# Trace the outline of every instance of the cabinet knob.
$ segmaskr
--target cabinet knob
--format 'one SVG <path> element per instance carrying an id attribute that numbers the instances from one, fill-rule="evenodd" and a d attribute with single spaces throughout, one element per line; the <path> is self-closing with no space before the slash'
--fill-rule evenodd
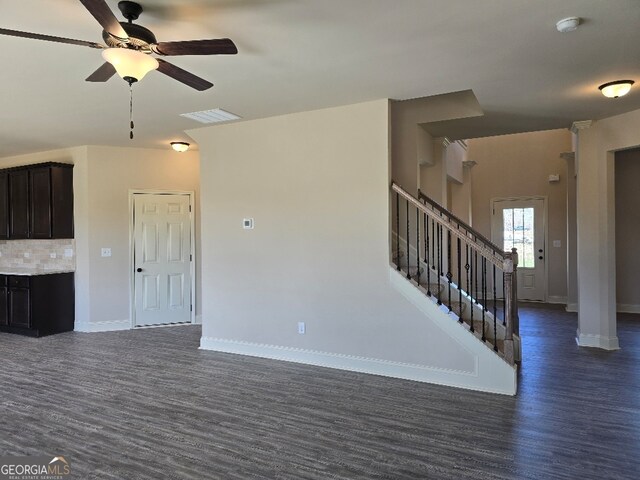
<path id="1" fill-rule="evenodd" d="M 138 268 L 135 270 L 139 273 L 143 271 L 143 269 L 142 268 Z"/>

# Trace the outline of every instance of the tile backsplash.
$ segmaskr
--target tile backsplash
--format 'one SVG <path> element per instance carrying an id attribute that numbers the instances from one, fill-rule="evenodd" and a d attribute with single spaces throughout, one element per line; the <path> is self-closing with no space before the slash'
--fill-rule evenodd
<path id="1" fill-rule="evenodd" d="M 50 270 L 75 270 L 76 255 L 74 239 L 57 239 L 55 240 L 18 240 L 0 241 L 0 268 L 17 269 Z"/>

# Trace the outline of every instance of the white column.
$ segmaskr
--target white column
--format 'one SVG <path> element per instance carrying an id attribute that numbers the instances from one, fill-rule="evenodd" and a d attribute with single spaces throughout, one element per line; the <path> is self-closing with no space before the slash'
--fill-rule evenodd
<path id="1" fill-rule="evenodd" d="M 452 143 L 447 137 L 437 138 L 433 140 L 433 164 L 424 163 L 420 165 L 420 187 L 423 193 L 443 207 L 448 209 L 447 200 L 447 180 L 446 157 L 446 149 Z"/>
<path id="2" fill-rule="evenodd" d="M 580 346 L 596 347 L 610 350 L 619 349 L 616 327 L 615 272 L 614 172 L 613 151 L 601 152 L 598 128 L 590 129 L 592 121 L 574 122 L 572 130 L 578 137 L 576 156 L 577 167 L 576 202 L 577 236 L 578 319 L 577 342 Z"/>
<path id="3" fill-rule="evenodd" d="M 567 183 L 567 197 L 566 201 L 567 209 L 567 225 L 566 244 L 565 246 L 567 254 L 567 299 L 566 310 L 570 312 L 578 312 L 578 288 L 577 265 L 577 235 L 576 212 L 576 188 L 577 180 L 575 151 L 563 153 L 559 156 L 567 161 L 567 169 L 566 173 Z M 574 148 L 576 148 L 575 141 Z"/>

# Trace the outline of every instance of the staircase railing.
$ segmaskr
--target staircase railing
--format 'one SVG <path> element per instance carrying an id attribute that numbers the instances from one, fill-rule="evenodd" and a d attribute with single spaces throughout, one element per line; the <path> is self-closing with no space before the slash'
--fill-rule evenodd
<path id="1" fill-rule="evenodd" d="M 392 256 L 396 269 L 406 274 L 406 278 L 426 290 L 426 294 L 458 315 L 458 322 L 467 324 L 470 331 L 502 355 L 512 365 L 516 360 L 513 335 L 518 335 L 517 274 L 518 255 L 515 248 L 510 252 L 505 252 L 457 217 L 420 192 L 418 199 L 396 184 L 392 183 L 394 215 L 392 227 L 393 235 Z M 465 305 L 470 307 L 465 319 L 462 313 Z M 500 330 L 503 334 L 499 335 L 498 321 L 502 323 Z M 498 308 L 500 302 L 503 308 Z"/>

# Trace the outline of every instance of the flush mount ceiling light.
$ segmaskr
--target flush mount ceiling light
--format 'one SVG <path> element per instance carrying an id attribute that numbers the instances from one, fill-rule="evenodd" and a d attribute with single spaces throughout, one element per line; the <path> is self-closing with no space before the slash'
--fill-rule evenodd
<path id="1" fill-rule="evenodd" d="M 185 152 L 189 149 L 190 145 L 189 143 L 185 142 L 179 142 L 175 141 L 177 142 L 172 142 L 170 143 L 172 148 L 177 152 L 181 153 Z"/>
<path id="2" fill-rule="evenodd" d="M 139 51 L 127 48 L 116 48 L 105 49 L 102 53 L 103 58 L 108 62 L 113 65 L 120 77 L 121 77 L 130 84 L 141 80 L 149 72 L 158 68 L 159 62 L 154 58 L 149 55 Z"/>
<path id="3" fill-rule="evenodd" d="M 630 92 L 631 87 L 635 82 L 632 80 L 619 80 L 617 81 L 609 82 L 599 86 L 599 89 L 605 97 L 612 98 L 617 98 L 625 95 Z"/>
<path id="4" fill-rule="evenodd" d="M 581 20 L 579 17 L 568 17 L 557 22 L 556 25 L 557 30 L 562 33 L 566 33 L 574 31 L 580 26 Z"/>

